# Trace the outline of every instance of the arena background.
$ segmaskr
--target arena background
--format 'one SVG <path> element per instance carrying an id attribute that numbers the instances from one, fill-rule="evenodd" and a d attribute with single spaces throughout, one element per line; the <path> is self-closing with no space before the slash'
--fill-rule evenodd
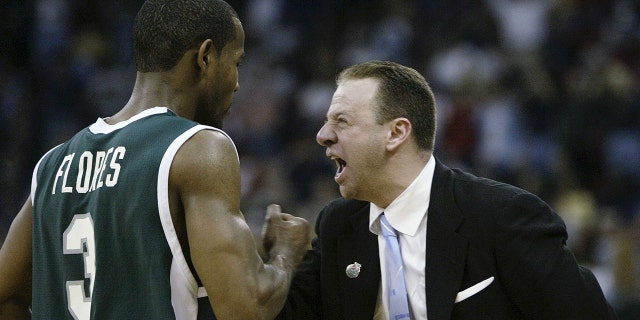
<path id="1" fill-rule="evenodd" d="M 313 221 L 322 205 L 339 194 L 332 178 L 335 168 L 324 156 L 324 149 L 315 143 L 315 132 L 320 128 L 333 91 L 335 74 L 347 65 L 371 59 L 391 60 L 411 66 L 425 75 L 437 95 L 438 125 L 436 155 L 448 165 L 519 186 L 540 195 L 565 219 L 570 235 L 569 244 L 580 262 L 592 268 L 621 319 L 639 319 L 640 296 L 640 1 L 634 0 L 425 0 L 419 1 L 347 0 L 240 0 L 230 2 L 239 13 L 246 32 L 246 57 L 240 70 L 241 90 L 237 93 L 231 115 L 223 128 L 233 137 L 241 156 L 243 211 L 254 232 L 259 233 L 266 204 L 279 202 L 285 210 Z M 111 115 L 126 103 L 136 75 L 132 62 L 130 35 L 133 17 L 143 1 L 32 0 L 4 0 L 0 8 L 0 241 L 5 237 L 12 219 L 28 195 L 32 168 L 42 154 L 98 118 Z"/>

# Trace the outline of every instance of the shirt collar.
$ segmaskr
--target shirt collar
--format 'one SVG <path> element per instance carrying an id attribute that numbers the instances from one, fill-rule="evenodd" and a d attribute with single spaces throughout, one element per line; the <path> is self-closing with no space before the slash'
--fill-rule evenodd
<path id="1" fill-rule="evenodd" d="M 169 109 L 165 107 L 155 107 L 146 109 L 127 120 L 111 125 L 104 120 L 106 119 L 98 118 L 96 122 L 89 127 L 90 131 L 95 134 L 107 134 L 122 128 L 135 121 L 143 118 L 148 116 L 162 113 L 166 113 Z"/>
<path id="2" fill-rule="evenodd" d="M 427 163 L 420 173 L 408 187 L 395 199 L 391 202 L 387 208 L 382 208 L 371 202 L 370 209 L 369 228 L 372 233 L 381 234 L 378 216 L 384 212 L 385 215 L 394 229 L 401 233 L 411 236 L 415 235 L 422 220 L 426 214 L 429 206 L 432 182 L 435 170 L 435 159 L 432 155 Z"/>

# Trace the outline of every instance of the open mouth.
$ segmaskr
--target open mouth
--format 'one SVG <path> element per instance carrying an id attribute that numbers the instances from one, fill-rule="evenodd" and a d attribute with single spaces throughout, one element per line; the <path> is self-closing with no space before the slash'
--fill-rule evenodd
<path id="1" fill-rule="evenodd" d="M 333 159 L 336 163 L 337 167 L 336 178 L 340 176 L 346 166 L 346 162 L 343 160 L 339 158 L 335 158 Z"/>

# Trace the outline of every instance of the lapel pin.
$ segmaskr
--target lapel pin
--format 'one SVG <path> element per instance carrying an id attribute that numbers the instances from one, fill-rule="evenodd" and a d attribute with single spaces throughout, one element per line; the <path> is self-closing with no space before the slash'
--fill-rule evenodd
<path id="1" fill-rule="evenodd" d="M 355 262 L 351 264 L 349 264 L 346 268 L 345 272 L 348 278 L 357 278 L 361 270 L 361 264 L 357 263 L 359 262 Z"/>

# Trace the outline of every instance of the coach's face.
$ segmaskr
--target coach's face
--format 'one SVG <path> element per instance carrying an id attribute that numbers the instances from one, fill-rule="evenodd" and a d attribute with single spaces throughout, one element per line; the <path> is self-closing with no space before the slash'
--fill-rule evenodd
<path id="1" fill-rule="evenodd" d="M 337 169 L 334 179 L 338 183 L 342 197 L 369 201 L 373 201 L 385 181 L 380 181 L 380 177 L 377 173 L 382 169 L 385 162 L 385 138 L 388 133 L 388 127 L 376 121 L 376 112 L 378 103 L 376 97 L 379 85 L 378 80 L 371 78 L 364 79 L 348 79 L 341 82 L 334 93 L 327 115 L 326 121 L 317 134 L 317 142 L 321 145 L 326 147 L 326 155 L 336 163 Z"/>

